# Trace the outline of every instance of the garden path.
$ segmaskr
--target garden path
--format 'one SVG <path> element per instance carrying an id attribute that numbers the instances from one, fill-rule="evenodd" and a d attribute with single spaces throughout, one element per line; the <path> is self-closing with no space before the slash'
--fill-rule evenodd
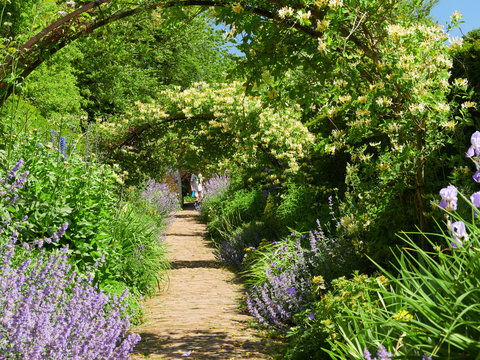
<path id="1" fill-rule="evenodd" d="M 210 359 L 214 360 L 233 359 L 270 359 L 268 340 L 246 325 L 252 318 L 239 309 L 239 298 L 243 293 L 243 289 L 233 273 L 223 268 L 214 256 L 213 251 L 205 237 L 206 227 L 201 222 L 197 211 L 187 204 L 187 208 L 176 214 L 176 219 L 170 226 L 167 232 L 166 242 L 172 267 L 168 273 L 170 281 L 167 287 L 158 291 L 156 296 L 145 302 L 145 323 L 135 330 L 142 336 L 142 341 L 135 347 L 133 359 Z"/>

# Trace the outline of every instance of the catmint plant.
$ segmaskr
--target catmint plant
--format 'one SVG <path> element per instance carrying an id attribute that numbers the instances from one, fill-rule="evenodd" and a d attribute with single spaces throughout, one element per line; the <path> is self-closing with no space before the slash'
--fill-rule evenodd
<path id="1" fill-rule="evenodd" d="M 50 238 L 39 239 L 30 244 L 19 240 L 19 234 L 16 229 L 10 232 L 4 231 L 10 223 L 7 210 L 3 209 L 2 214 L 0 256 L 0 347 L 1 359 L 29 359 L 33 360 L 54 359 L 128 359 L 129 355 L 140 338 L 137 334 L 128 331 L 130 326 L 129 319 L 125 312 L 129 295 L 127 289 L 120 297 L 107 294 L 93 284 L 93 274 L 80 274 L 73 270 L 68 259 L 69 252 L 68 245 L 57 251 L 47 254 L 43 247 L 45 243 L 57 242 L 67 231 L 68 223 L 64 223 Z M 24 161 L 20 160 L 7 174 L 6 179 L 0 179 L 1 202 L 15 202 L 18 189 L 22 187 L 28 173 L 18 173 Z"/>
<path id="2" fill-rule="evenodd" d="M 167 184 L 163 183 L 161 184 L 157 183 L 153 180 L 149 180 L 146 185 L 145 190 L 141 193 L 141 197 L 154 211 L 156 216 L 160 218 L 165 219 L 169 222 L 173 219 L 173 213 L 179 209 L 179 202 L 174 192 L 170 190 Z"/>

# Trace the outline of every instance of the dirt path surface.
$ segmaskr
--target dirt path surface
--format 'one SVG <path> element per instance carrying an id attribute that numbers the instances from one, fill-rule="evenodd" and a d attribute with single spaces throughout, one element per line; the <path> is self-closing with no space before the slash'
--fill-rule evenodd
<path id="1" fill-rule="evenodd" d="M 175 220 L 168 230 L 166 239 L 172 268 L 169 272 L 170 284 L 154 297 L 146 301 L 144 310 L 146 322 L 135 330 L 142 336 L 142 340 L 135 349 L 133 359 L 264 359 L 270 359 L 267 341 L 246 325 L 252 318 L 239 309 L 239 298 L 243 293 L 243 288 L 236 280 L 234 274 L 223 268 L 213 255 L 213 250 L 205 237 L 206 232 L 205 225 L 201 223 L 197 212 L 191 208 L 178 213 Z"/>

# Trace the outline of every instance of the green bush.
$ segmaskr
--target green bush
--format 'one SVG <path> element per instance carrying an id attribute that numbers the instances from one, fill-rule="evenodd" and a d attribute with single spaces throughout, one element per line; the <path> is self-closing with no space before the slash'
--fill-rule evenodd
<path id="1" fill-rule="evenodd" d="M 166 270 L 169 266 L 168 260 L 162 237 L 163 228 L 158 227 L 156 217 L 149 215 L 145 208 L 134 203 L 125 203 L 113 218 L 107 232 L 110 241 L 113 245 L 106 257 L 105 263 L 98 268 L 99 283 L 107 289 L 117 287 L 119 283 L 124 284 L 136 294 L 153 294 L 156 287 L 166 280 Z"/>
<path id="2" fill-rule="evenodd" d="M 316 193 L 313 189 L 303 185 L 289 184 L 282 194 L 280 203 L 276 211 L 277 222 L 285 229 L 290 228 L 295 229 L 298 231 L 306 231 L 310 230 L 316 226 L 316 220 L 325 218 L 328 214 L 328 204 L 322 204 L 322 207 L 318 202 L 318 198 Z"/>
<path id="3" fill-rule="evenodd" d="M 221 199 L 211 204 L 210 221 L 207 226 L 209 233 L 216 242 L 222 239 L 224 234 L 233 233 L 236 228 L 243 224 L 257 219 L 261 219 L 265 207 L 266 201 L 262 191 L 257 189 L 243 189 L 231 193 L 223 199 Z"/>
<path id="4" fill-rule="evenodd" d="M 74 257 L 74 263 L 78 268 L 83 269 L 94 264 L 102 255 L 108 253 L 112 245 L 106 231 L 109 226 L 118 204 L 112 170 L 98 163 L 93 155 L 87 158 L 76 153 L 72 139 L 65 139 L 66 146 L 54 132 L 46 141 L 44 136 L 35 133 L 16 138 L 9 150 L 0 150 L 0 167 L 6 170 L 19 159 L 24 158 L 24 169 L 29 171 L 27 182 L 18 201 L 9 211 L 13 220 L 20 221 L 25 215 L 29 218 L 23 225 L 21 234 L 25 242 L 32 242 L 36 239 L 52 237 L 54 231 L 65 222 L 69 223 L 67 233 L 56 246 L 62 246 L 68 243 Z"/>
<path id="5" fill-rule="evenodd" d="M 361 309 L 366 312 L 372 311 L 380 305 L 380 299 L 378 294 L 389 282 L 385 276 L 373 277 L 356 273 L 350 280 L 342 276 L 332 281 L 331 290 L 327 292 L 323 286 L 321 277 L 313 278 L 311 283 L 312 291 L 316 298 L 304 311 L 296 316 L 298 324 L 288 334 L 289 343 L 284 358 L 294 360 L 314 360 L 329 359 L 330 357 L 322 348 L 329 348 L 328 340 L 333 341 L 340 336 L 340 326 L 348 317 L 349 312 L 344 309 L 356 310 Z"/>

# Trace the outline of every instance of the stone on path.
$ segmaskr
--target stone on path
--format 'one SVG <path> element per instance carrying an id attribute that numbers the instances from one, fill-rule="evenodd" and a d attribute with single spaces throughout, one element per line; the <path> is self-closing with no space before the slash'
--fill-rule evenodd
<path id="1" fill-rule="evenodd" d="M 197 211 L 190 209 L 177 213 L 176 219 L 168 229 L 165 241 L 167 245 L 172 268 L 168 273 L 169 284 L 154 297 L 146 301 L 144 306 L 146 322 L 134 330 L 142 336 L 142 341 L 135 347 L 133 359 L 238 359 L 271 359 L 268 355 L 267 340 L 257 335 L 255 331 L 246 326 L 253 319 L 239 309 L 239 298 L 243 295 L 244 289 L 236 279 L 234 274 L 222 267 L 220 262 L 215 259 L 211 245 L 205 238 L 206 230 L 205 225 L 201 223 Z"/>

